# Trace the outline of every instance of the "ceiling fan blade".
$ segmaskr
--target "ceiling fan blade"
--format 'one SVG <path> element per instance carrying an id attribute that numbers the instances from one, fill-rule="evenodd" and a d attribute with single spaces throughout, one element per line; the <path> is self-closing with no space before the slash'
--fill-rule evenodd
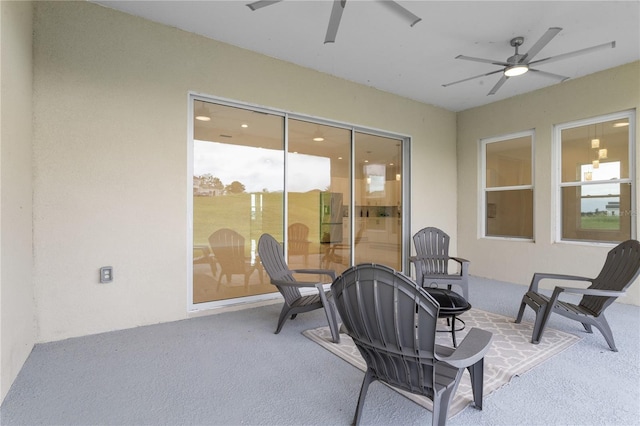
<path id="1" fill-rule="evenodd" d="M 491 75 L 504 71 L 501 69 L 499 70 L 494 71 L 484 74 L 478 75 L 461 80 L 445 84 L 441 86 L 446 87 L 456 84 L 460 83 L 474 79 Z"/>
<path id="2" fill-rule="evenodd" d="M 409 23 L 410 26 L 412 27 L 422 19 L 417 16 L 396 2 L 388 0 L 382 0 L 379 2 L 387 6 L 392 10 L 398 14 Z"/>
<path id="3" fill-rule="evenodd" d="M 339 25 L 341 20 L 342 14 L 346 5 L 346 0 L 334 0 L 326 35 L 324 43 L 331 43 L 335 42 L 336 37 Z"/>
<path id="4" fill-rule="evenodd" d="M 499 89 L 507 80 L 508 78 L 510 78 L 503 74 L 503 75 L 501 78 L 491 90 L 488 94 L 488 95 L 486 96 L 495 94 Z"/>
<path id="5" fill-rule="evenodd" d="M 279 2 L 283 0 L 260 0 L 247 4 L 247 6 L 253 11 Z"/>
<path id="6" fill-rule="evenodd" d="M 529 71 L 535 72 L 541 75 L 560 80 L 561 82 L 566 80 L 570 78 L 568 77 L 543 71 L 535 69 L 529 68 Z"/>
<path id="7" fill-rule="evenodd" d="M 502 66 L 508 66 L 512 64 L 510 64 L 506 62 L 488 59 L 472 57 L 469 56 L 459 55 L 454 58 L 457 59 L 461 59 L 478 62 L 487 63 Z"/>
<path id="8" fill-rule="evenodd" d="M 538 65 L 566 59 L 576 56 L 594 52 L 600 50 L 610 48 L 615 48 L 616 41 L 612 41 L 607 43 L 571 52 L 566 53 L 543 59 L 535 61 L 529 62 L 529 65 Z"/>
<path id="9" fill-rule="evenodd" d="M 533 59 L 562 29 L 558 27 L 550 27 L 545 33 L 529 50 L 523 57 L 519 62 L 527 63 Z"/>

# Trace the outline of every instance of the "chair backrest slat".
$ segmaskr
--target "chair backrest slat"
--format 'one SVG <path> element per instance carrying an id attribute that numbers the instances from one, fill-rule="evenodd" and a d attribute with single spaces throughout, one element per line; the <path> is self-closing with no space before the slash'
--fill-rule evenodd
<path id="1" fill-rule="evenodd" d="M 284 251 L 282 245 L 276 241 L 274 237 L 269 234 L 263 234 L 260 238 L 258 244 L 258 252 L 263 266 L 271 280 L 295 282 L 296 280 L 288 266 L 284 258 Z M 288 304 L 290 305 L 302 296 L 300 292 L 296 287 L 282 286 L 275 285 L 283 296 Z"/>
<path id="2" fill-rule="evenodd" d="M 590 288 L 605 290 L 624 291 L 633 283 L 640 273 L 640 242 L 633 240 L 628 240 L 611 249 L 608 254 L 604 265 L 600 273 L 594 280 Z M 591 311 L 597 316 L 617 298 L 613 297 L 605 297 L 588 295 L 583 297 L 579 305 Z"/>

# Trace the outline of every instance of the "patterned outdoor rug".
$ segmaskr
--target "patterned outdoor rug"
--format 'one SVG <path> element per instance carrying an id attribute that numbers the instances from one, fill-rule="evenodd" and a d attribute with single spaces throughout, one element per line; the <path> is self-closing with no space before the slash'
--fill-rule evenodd
<path id="1" fill-rule="evenodd" d="M 515 376 L 523 374 L 537 365 L 577 343 L 581 338 L 577 336 L 549 328 L 545 329 L 544 337 L 537 346 L 530 343 L 533 327 L 532 323 L 515 324 L 512 318 L 472 308 L 472 309 L 459 317 L 467 323 L 465 329 L 456 333 L 456 339 L 459 344 L 470 328 L 476 327 L 492 332 L 494 335 L 491 347 L 485 357 L 484 386 L 484 397 L 506 384 Z M 328 326 L 304 331 L 304 335 L 363 371 L 367 370 L 366 365 L 351 338 L 345 334 L 341 334 L 341 344 L 331 343 L 331 336 Z M 473 401 L 468 372 L 464 373 L 449 410 L 448 418 L 455 416 Z M 432 402 L 427 398 L 393 388 L 407 398 L 432 411 Z M 452 346 L 451 334 L 446 332 L 437 332 L 437 344 Z M 446 323 L 439 326 L 446 330 Z M 459 329 L 459 323 L 455 322 Z"/>

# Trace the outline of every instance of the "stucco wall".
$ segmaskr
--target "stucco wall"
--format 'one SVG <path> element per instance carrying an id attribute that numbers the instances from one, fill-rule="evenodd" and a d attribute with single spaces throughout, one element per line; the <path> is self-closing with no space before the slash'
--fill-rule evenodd
<path id="1" fill-rule="evenodd" d="M 32 276 L 32 182 L 31 174 L 32 144 L 32 2 L 2 2 L 0 4 L 0 223 L 0 402 L 3 400 L 24 362 L 30 353 L 35 340 L 34 295 Z"/>
<path id="2" fill-rule="evenodd" d="M 39 2 L 35 3 L 34 145 L 34 275 L 37 306 L 38 342 L 185 318 L 187 314 L 187 223 L 187 198 L 191 193 L 187 183 L 187 97 L 189 91 L 395 132 L 412 136 L 413 232 L 426 224 L 444 227 L 456 238 L 456 167 L 455 114 L 161 25 L 85 2 Z M 112 284 L 98 284 L 98 267 L 112 264 L 115 278 Z"/>
<path id="3" fill-rule="evenodd" d="M 460 256 L 471 259 L 470 274 L 528 285 L 534 272 L 553 272 L 596 277 L 612 245 L 574 244 L 555 242 L 554 236 L 556 231 L 554 195 L 552 176 L 552 134 L 554 125 L 640 107 L 640 61 L 560 84 L 528 94 L 458 113 L 458 244 Z M 479 238 L 481 219 L 478 215 L 480 198 L 479 166 L 480 139 L 512 133 L 530 129 L 535 129 L 534 226 L 534 242 L 512 241 Z M 640 304 L 640 286 L 636 282 L 630 289 L 627 296 L 618 300 L 628 303 Z M 640 164 L 640 154 L 636 148 L 634 160 L 637 171 Z M 632 217 L 637 229 L 638 215 Z M 637 142 L 639 134 L 637 126 L 634 134 Z M 549 288 L 551 283 L 545 280 L 542 285 Z M 519 301 L 514 301 L 514 310 L 518 307 Z M 634 211 L 639 211 L 637 198 Z M 639 181 L 636 175 L 636 188 Z"/>

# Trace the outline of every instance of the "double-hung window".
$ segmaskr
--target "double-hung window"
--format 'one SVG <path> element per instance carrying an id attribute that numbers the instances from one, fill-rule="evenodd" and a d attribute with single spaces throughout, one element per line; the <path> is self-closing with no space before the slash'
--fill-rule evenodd
<path id="1" fill-rule="evenodd" d="M 533 240 L 533 169 L 532 165 L 533 157 L 533 130 L 519 133 L 488 139 L 481 140 L 482 160 L 483 236 L 488 237 L 516 238 Z"/>
<path id="2" fill-rule="evenodd" d="M 558 190 L 557 197 L 558 239 L 564 241 L 579 241 L 617 243 L 632 238 L 635 234 L 633 217 L 634 179 L 633 161 L 634 155 L 635 111 L 628 111 L 586 120 L 557 125 L 554 133 L 558 158 L 557 184 Z"/>

